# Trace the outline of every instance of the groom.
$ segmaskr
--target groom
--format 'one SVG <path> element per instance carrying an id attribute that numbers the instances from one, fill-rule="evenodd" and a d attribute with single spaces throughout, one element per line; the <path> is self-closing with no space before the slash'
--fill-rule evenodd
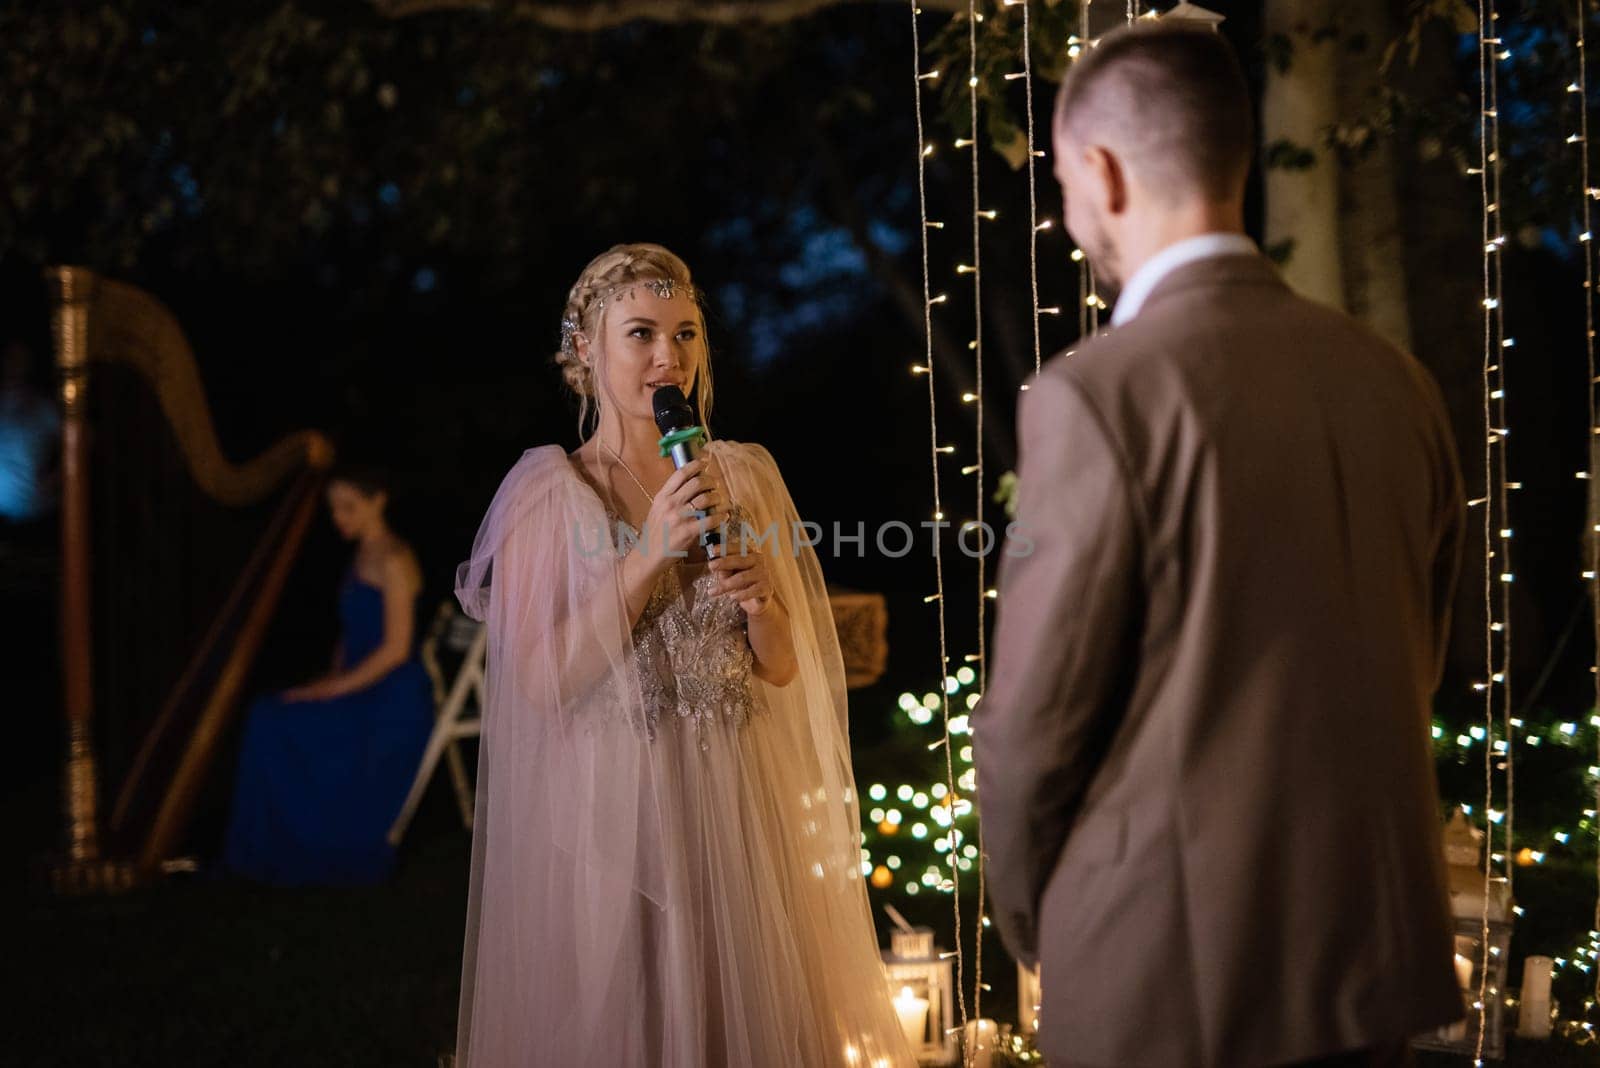
<path id="1" fill-rule="evenodd" d="M 1244 187 L 1254 148 L 1250 100 L 1234 54 L 1219 35 L 1156 26 L 1112 33 L 1072 69 L 1059 94 L 1053 137 L 1068 226 L 1106 284 L 1122 289 L 1109 331 L 1048 362 L 1021 397 L 1018 519 L 1033 551 L 1003 561 L 992 682 L 976 714 L 977 764 L 995 918 L 1008 947 L 1023 962 L 1043 961 L 1040 1044 L 1053 1064 L 1105 1068 L 1239 1068 L 1407 1064 L 1407 1037 L 1460 1017 L 1428 719 L 1440 676 L 1464 519 L 1459 468 L 1437 386 L 1419 364 L 1348 317 L 1295 295 L 1242 232 Z"/>

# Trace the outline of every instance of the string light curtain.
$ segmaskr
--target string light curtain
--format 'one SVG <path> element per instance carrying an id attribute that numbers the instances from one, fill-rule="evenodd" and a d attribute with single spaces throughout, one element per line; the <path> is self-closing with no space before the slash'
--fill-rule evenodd
<path id="1" fill-rule="evenodd" d="M 1485 849 L 1478 994 L 1472 1008 L 1478 1013 L 1475 1064 L 1482 1066 L 1488 1019 L 1488 999 L 1502 994 L 1489 987 L 1490 911 L 1496 866 L 1500 864 L 1510 891 L 1512 742 L 1510 585 L 1514 580 L 1510 556 L 1509 494 L 1514 485 L 1509 481 L 1504 367 L 1515 344 L 1505 333 L 1501 259 L 1505 247 L 1499 139 L 1498 63 L 1505 57 L 1494 0 L 1478 0 L 1480 114 L 1478 128 L 1479 166 L 1470 170 L 1479 179 L 1482 251 L 1481 287 L 1484 493 L 1469 504 L 1481 510 L 1484 542 L 1483 596 L 1485 629 L 1484 678 L 1475 684 L 1483 700 L 1484 731 Z M 1507 811 L 1495 810 L 1495 769 L 1501 756 L 1507 771 Z M 1496 826 L 1501 824 L 1505 837 L 1502 853 L 1495 850 Z"/>
<path id="2" fill-rule="evenodd" d="M 954 803 L 955 783 L 950 741 L 950 691 L 944 680 L 950 677 L 946 625 L 942 547 L 939 536 L 940 524 L 944 522 L 938 457 L 949 448 L 939 446 L 933 347 L 932 314 L 934 306 L 948 301 L 947 294 L 932 295 L 929 261 L 929 232 L 944 225 L 929 218 L 927 206 L 926 160 L 934 148 L 926 139 L 922 105 L 922 82 L 938 80 L 938 71 L 924 73 L 921 69 L 921 43 L 916 0 L 910 0 L 913 65 L 913 95 L 917 144 L 918 204 L 919 208 L 924 307 L 924 364 L 913 366 L 913 373 L 926 375 L 930 438 L 930 463 L 933 491 L 935 592 L 924 599 L 937 607 L 940 691 L 939 697 L 944 733 L 935 747 L 943 745 L 946 762 L 946 785 L 952 818 L 948 826 L 949 855 L 953 859 L 959 855 Z M 949 882 L 952 895 L 955 929 L 956 990 L 962 1029 L 966 1025 L 967 1011 L 964 987 L 964 956 L 961 946 L 961 919 L 958 868 L 953 869 Z"/>

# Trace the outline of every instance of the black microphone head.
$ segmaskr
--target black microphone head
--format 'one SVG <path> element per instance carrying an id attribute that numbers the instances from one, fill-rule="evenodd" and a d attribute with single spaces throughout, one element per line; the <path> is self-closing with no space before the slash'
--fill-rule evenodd
<path id="1" fill-rule="evenodd" d="M 660 432 L 665 434 L 697 425 L 694 411 L 681 389 L 673 385 L 667 385 L 654 390 L 652 404 L 655 421 Z"/>

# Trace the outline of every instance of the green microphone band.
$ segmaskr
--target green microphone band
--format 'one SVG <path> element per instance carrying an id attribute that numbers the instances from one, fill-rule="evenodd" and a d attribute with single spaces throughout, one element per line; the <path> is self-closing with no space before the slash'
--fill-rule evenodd
<path id="1" fill-rule="evenodd" d="M 680 443 L 705 437 L 705 432 L 702 426 L 693 426 L 673 431 L 661 437 L 659 441 L 660 455 L 665 458 L 670 455 L 672 449 Z"/>

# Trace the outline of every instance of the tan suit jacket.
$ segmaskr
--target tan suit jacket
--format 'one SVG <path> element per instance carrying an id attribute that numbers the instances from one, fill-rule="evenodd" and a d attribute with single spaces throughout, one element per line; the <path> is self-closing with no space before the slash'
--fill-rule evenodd
<path id="1" fill-rule="evenodd" d="M 1461 477 L 1439 391 L 1423 367 L 1343 314 L 1299 298 L 1258 255 L 1227 255 L 1184 265 L 1161 281 L 1136 319 L 1048 362 L 1020 400 L 1019 528 L 1002 561 L 992 680 L 975 716 L 975 748 L 994 914 L 1007 945 L 1022 960 L 1043 959 L 1041 1046 L 1055 1063 L 1113 1068 L 1256 1068 L 1399 1039 L 1460 1017 L 1430 734 L 1430 703 L 1442 670 L 1465 515 Z"/>

